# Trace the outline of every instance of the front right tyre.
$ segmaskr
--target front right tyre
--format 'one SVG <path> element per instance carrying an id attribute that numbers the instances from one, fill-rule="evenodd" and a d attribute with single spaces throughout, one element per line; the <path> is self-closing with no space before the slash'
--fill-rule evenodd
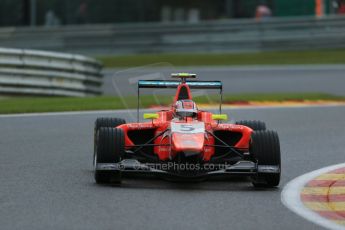
<path id="1" fill-rule="evenodd" d="M 254 176 L 252 176 L 252 182 L 255 187 L 274 187 L 278 186 L 280 182 L 281 168 L 281 160 L 280 145 L 279 138 L 277 133 L 273 131 L 254 131 L 252 134 L 249 152 L 253 160 L 256 161 L 258 168 L 262 169 Z"/>
<path id="2" fill-rule="evenodd" d="M 121 170 L 120 168 L 108 170 L 101 170 L 97 168 L 97 164 L 109 164 L 120 163 L 125 149 L 124 133 L 122 129 L 105 127 L 101 127 L 97 132 L 96 136 L 95 147 L 95 154 L 94 158 L 95 166 L 95 170 L 94 174 L 96 183 L 102 184 L 109 183 L 121 183 Z"/>
<path id="3" fill-rule="evenodd" d="M 255 131 L 266 130 L 266 124 L 264 122 L 255 120 L 241 120 L 234 123 L 237 125 L 241 125 L 246 126 L 254 130 Z"/>

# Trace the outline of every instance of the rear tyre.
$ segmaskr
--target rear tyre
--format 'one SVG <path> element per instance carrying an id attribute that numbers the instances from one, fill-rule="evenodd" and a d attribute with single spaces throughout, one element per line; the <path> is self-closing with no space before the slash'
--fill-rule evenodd
<path id="1" fill-rule="evenodd" d="M 250 153 L 254 161 L 256 161 L 259 167 L 269 169 L 265 172 L 260 172 L 256 175 L 251 178 L 252 182 L 255 187 L 274 187 L 278 186 L 280 181 L 281 161 L 280 147 L 279 138 L 277 133 L 273 131 L 256 131 L 252 133 L 250 147 Z M 279 172 L 270 172 L 269 168 L 277 168 Z"/>
<path id="2" fill-rule="evenodd" d="M 254 130 L 254 131 L 265 130 L 266 130 L 266 124 L 264 122 L 255 120 L 240 120 L 242 121 L 238 121 L 234 124 L 239 125 L 243 125 L 248 127 Z"/>
<path id="3" fill-rule="evenodd" d="M 120 125 L 125 124 L 126 124 L 126 121 L 124 119 L 118 118 L 107 118 L 103 117 L 101 118 L 97 118 L 95 122 L 94 129 L 94 145 L 95 147 L 96 145 L 96 136 L 97 132 L 101 127 L 105 127 L 114 128 Z M 96 150 L 94 146 L 94 148 L 94 154 L 93 159 L 95 159 Z M 95 163 L 97 162 L 93 161 L 93 165 L 95 165 Z"/>
<path id="4" fill-rule="evenodd" d="M 102 184 L 107 183 L 121 183 L 121 169 L 103 170 L 97 170 L 97 163 L 119 163 L 124 152 L 124 133 L 122 129 L 111 128 L 107 127 L 101 127 L 98 131 L 96 137 L 96 144 L 95 148 L 96 150 L 94 159 L 95 165 L 95 177 L 96 183 Z"/>

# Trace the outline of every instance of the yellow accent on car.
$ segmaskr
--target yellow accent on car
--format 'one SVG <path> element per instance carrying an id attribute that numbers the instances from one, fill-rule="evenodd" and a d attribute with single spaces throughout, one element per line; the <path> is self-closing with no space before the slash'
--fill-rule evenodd
<path id="1" fill-rule="evenodd" d="M 160 116 L 158 114 L 154 113 L 144 113 L 143 116 L 144 119 L 156 119 Z"/>
<path id="2" fill-rule="evenodd" d="M 228 118 L 227 114 L 213 114 L 212 117 L 213 120 L 228 120 Z"/>
<path id="3" fill-rule="evenodd" d="M 181 77 L 190 78 L 196 78 L 196 74 L 192 73 L 172 73 L 171 76 L 174 77 L 178 77 L 183 78 Z"/>

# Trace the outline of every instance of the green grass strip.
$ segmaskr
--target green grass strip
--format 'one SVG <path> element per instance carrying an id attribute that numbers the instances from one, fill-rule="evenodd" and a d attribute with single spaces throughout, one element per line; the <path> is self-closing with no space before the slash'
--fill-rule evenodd
<path id="1" fill-rule="evenodd" d="M 100 110 L 110 110 L 119 109 L 136 108 L 136 97 L 126 97 L 122 98 L 116 97 L 103 96 L 99 97 L 73 98 L 66 97 L 46 98 L 37 97 L 27 98 L 15 97 L 17 98 L 4 98 L 0 99 L 0 114 L 22 113 L 43 112 L 75 111 Z M 272 101 L 301 100 L 313 100 L 345 101 L 345 97 L 338 96 L 320 93 L 274 93 L 270 94 L 246 94 L 224 95 L 224 103 L 251 101 Z M 172 100 L 172 96 L 159 96 L 158 100 L 151 95 L 143 95 L 141 98 L 141 107 L 148 107 L 152 105 L 169 105 Z M 212 95 L 193 98 L 198 103 L 205 103 L 210 104 L 219 102 L 219 98 L 218 95 Z"/>

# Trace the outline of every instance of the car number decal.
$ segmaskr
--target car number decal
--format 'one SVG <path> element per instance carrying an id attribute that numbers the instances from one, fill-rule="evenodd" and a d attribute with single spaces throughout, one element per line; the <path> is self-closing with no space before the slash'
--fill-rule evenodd
<path id="1" fill-rule="evenodd" d="M 171 125 L 171 130 L 172 132 L 185 133 L 203 133 L 205 130 L 205 126 L 203 122 L 192 123 L 190 124 L 182 123 L 178 123 L 172 122 Z"/>

